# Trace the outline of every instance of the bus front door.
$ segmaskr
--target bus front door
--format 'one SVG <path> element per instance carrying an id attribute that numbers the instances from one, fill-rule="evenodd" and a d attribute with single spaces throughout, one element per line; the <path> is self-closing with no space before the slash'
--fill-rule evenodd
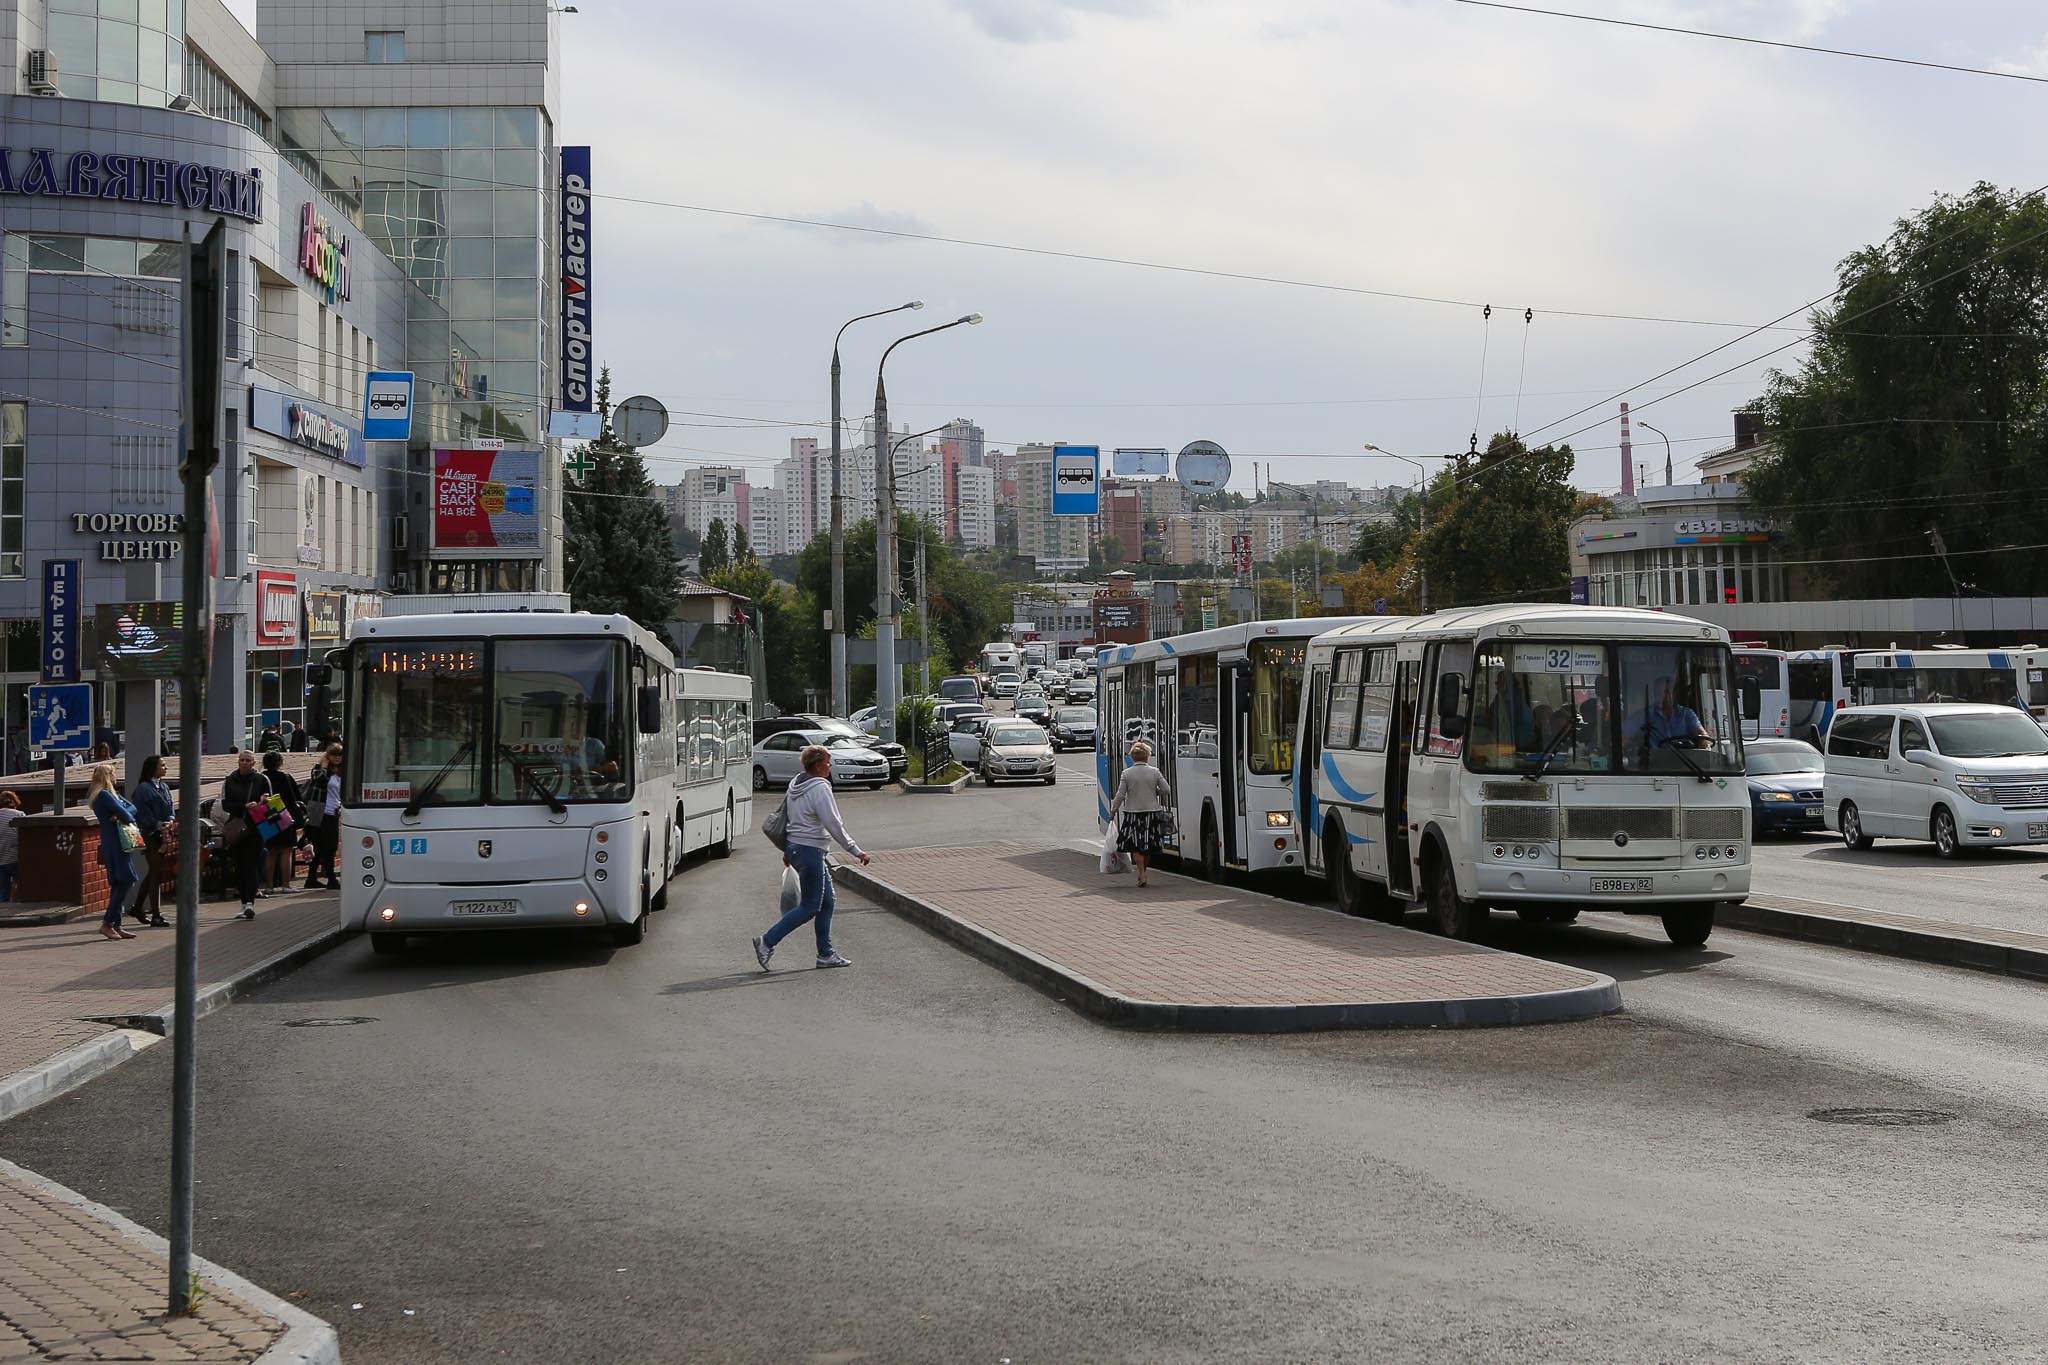
<path id="1" fill-rule="evenodd" d="M 1246 766 L 1245 746 L 1248 734 L 1251 699 L 1251 673 L 1247 661 L 1239 660 L 1221 667 L 1222 696 L 1219 719 L 1221 731 L 1218 744 L 1219 790 L 1218 835 L 1225 865 L 1243 862 L 1245 841 L 1242 781 Z"/>
<path id="2" fill-rule="evenodd" d="M 1416 732 L 1417 696 L 1421 666 L 1418 660 L 1403 660 L 1398 663 L 1394 710 L 1389 731 L 1384 800 L 1384 809 L 1387 886 L 1393 895 L 1412 899 L 1415 894 L 1412 847 L 1407 817 L 1407 802 L 1413 744 Z"/>
<path id="3" fill-rule="evenodd" d="M 1170 671 L 1157 676 L 1155 715 L 1157 719 L 1157 737 L 1155 743 L 1155 763 L 1166 780 L 1176 806 L 1175 828 L 1165 841 L 1166 846 L 1177 853 L 1181 848 L 1179 830 L 1185 826 L 1185 796 L 1178 766 L 1178 757 L 1182 747 L 1178 723 L 1177 698 L 1177 676 Z"/>

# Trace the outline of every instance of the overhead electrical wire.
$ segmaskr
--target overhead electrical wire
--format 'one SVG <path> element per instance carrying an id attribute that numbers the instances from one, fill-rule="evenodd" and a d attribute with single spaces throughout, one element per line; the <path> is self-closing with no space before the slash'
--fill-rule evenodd
<path id="1" fill-rule="evenodd" d="M 1974 67 L 1779 40 L 1635 20 L 1508 3 L 1497 0 L 1451 0 L 1468 6 L 1757 46 L 2002 79 L 2048 84 L 2048 78 L 2023 72 Z"/>

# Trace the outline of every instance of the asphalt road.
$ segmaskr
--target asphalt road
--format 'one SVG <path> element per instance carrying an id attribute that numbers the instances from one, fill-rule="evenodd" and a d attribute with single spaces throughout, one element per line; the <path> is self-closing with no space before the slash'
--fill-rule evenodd
<path id="1" fill-rule="evenodd" d="M 1598 915 L 1567 931 L 1496 921 L 1493 941 L 1598 968 L 1621 980 L 1628 1012 L 1593 1023 L 1510 1030 L 1229 1039 L 1108 1031 L 850 896 L 836 934 L 853 970 L 756 972 L 745 940 L 772 918 L 776 859 L 756 838 L 733 859 L 687 867 L 645 945 L 623 951 L 576 939 L 496 936 L 424 944 L 394 960 L 352 943 L 203 1024 L 200 1250 L 337 1323 L 350 1364 L 429 1361 L 1674 1360 L 2046 1359 L 2048 995 L 2022 982 L 1723 932 L 1702 951 L 1672 950 L 1655 925 Z M 0 1129 L 0 1152 L 162 1229 L 169 1049 L 161 1049 Z M 1057 787 L 847 797 L 849 823 L 875 847 L 1092 833 L 1071 755 Z M 1852 1105 L 1942 1111 L 1928 1126 L 1867 1127 L 1815 1121 L 1811 1111 Z M 360 1025 L 291 1027 L 295 1021 L 360 1017 Z"/>

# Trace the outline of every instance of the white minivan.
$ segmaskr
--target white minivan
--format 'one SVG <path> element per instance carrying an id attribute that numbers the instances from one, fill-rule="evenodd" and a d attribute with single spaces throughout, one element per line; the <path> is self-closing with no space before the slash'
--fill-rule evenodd
<path id="1" fill-rule="evenodd" d="M 1979 704 L 1930 704 L 1913 706 L 1866 706 L 1838 712 L 1826 738 L 1824 791 L 1826 820 L 1850 848 L 1865 849 L 1879 836 L 1931 840 L 1942 858 L 1955 858 L 1966 848 L 2048 843 L 2048 736 L 2030 715 L 2014 707 Z"/>

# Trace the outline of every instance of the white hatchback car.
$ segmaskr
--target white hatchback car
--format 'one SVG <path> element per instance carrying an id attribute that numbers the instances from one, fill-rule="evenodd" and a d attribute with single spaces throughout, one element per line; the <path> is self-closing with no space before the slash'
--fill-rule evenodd
<path id="1" fill-rule="evenodd" d="M 1879 836 L 1929 840 L 1943 858 L 1955 858 L 1968 848 L 2048 843 L 2048 736 L 2029 714 L 2016 708 L 1982 704 L 1862 705 L 1836 714 L 1826 740 L 1824 793 L 1826 822 L 1851 848 L 1866 849 Z"/>

